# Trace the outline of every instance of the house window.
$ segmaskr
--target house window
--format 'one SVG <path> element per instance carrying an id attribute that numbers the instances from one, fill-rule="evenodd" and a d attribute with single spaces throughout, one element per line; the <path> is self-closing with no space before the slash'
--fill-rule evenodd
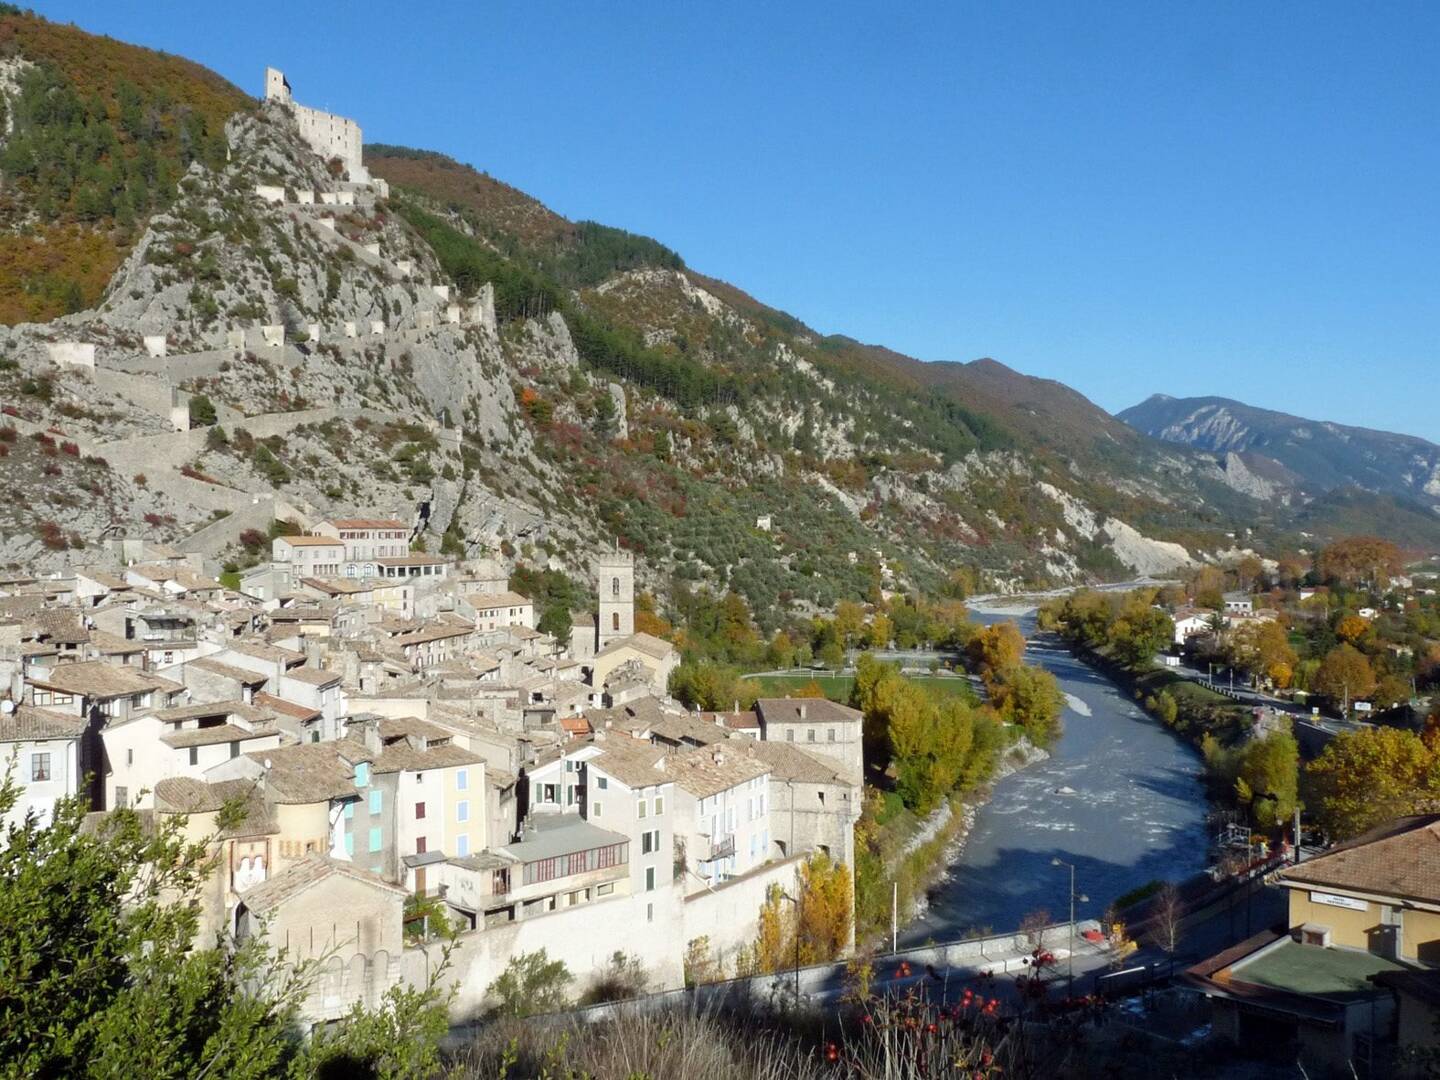
<path id="1" fill-rule="evenodd" d="M 807 738 L 807 742 L 812 743 L 816 741 L 816 730 L 812 728 L 806 730 Z"/>
<path id="2" fill-rule="evenodd" d="M 462 800 L 457 803 L 457 821 L 462 822 L 468 821 L 468 801 Z"/>
<path id="3" fill-rule="evenodd" d="M 347 856 L 353 856 L 354 852 L 354 834 L 346 833 L 344 840 L 344 845 Z"/>
<path id="4" fill-rule="evenodd" d="M 656 867 L 647 867 L 645 871 L 645 891 L 654 891 L 656 884 Z"/>
<path id="5" fill-rule="evenodd" d="M 829 728 L 827 731 L 827 741 L 833 744 L 836 740 L 836 732 L 834 728 Z"/>
<path id="6" fill-rule="evenodd" d="M 642 854 L 652 854 L 660 849 L 661 831 L 657 829 L 642 833 Z"/>
<path id="7" fill-rule="evenodd" d="M 462 769 L 456 773 L 456 788 L 459 790 L 466 790 L 468 786 L 468 770 Z"/>
<path id="8" fill-rule="evenodd" d="M 423 820 L 426 815 L 426 808 L 424 802 L 415 803 L 415 813 L 414 815 L 416 820 Z"/>
<path id="9" fill-rule="evenodd" d="M 558 787 L 554 784 L 546 784 L 542 786 L 541 802 L 558 803 L 559 799 L 558 794 Z"/>
<path id="10" fill-rule="evenodd" d="M 597 786 L 600 790 L 604 790 L 608 789 L 608 778 L 602 776 L 597 778 Z"/>
<path id="11" fill-rule="evenodd" d="M 620 628 L 620 617 L 618 612 L 612 612 L 612 631 L 618 631 Z"/>
<path id="12" fill-rule="evenodd" d="M 463 857 L 469 855 L 469 840 L 468 836 L 462 834 L 457 837 L 456 842 L 456 848 L 458 856 Z"/>
<path id="13" fill-rule="evenodd" d="M 230 758 L 237 758 L 240 754 L 240 742 L 237 740 L 232 740 L 229 745 L 230 747 Z"/>
<path id="14" fill-rule="evenodd" d="M 786 729 L 786 740 L 789 742 L 795 742 L 795 734 L 794 729 Z"/>
<path id="15" fill-rule="evenodd" d="M 416 838 L 416 854 L 421 854 L 426 853 L 427 849 L 428 841 L 427 837 L 421 836 Z"/>
<path id="16" fill-rule="evenodd" d="M 122 808 L 128 806 L 128 788 L 124 786 L 117 786 L 115 790 L 115 804 L 117 808 Z"/>
<path id="17" fill-rule="evenodd" d="M 369 785 L 369 763 L 365 762 L 360 762 L 355 765 L 355 782 L 357 787 L 365 787 Z"/>
<path id="18" fill-rule="evenodd" d="M 591 805 L 591 816 L 598 818 L 601 814 L 601 803 L 595 800 Z"/>
<path id="19" fill-rule="evenodd" d="M 664 808 L 663 797 L 657 795 L 654 799 L 654 805 L 653 812 L 655 816 L 662 816 Z"/>
<path id="20" fill-rule="evenodd" d="M 193 746 L 189 748 L 188 757 L 188 761 L 191 766 L 194 766 L 198 765 L 198 747 Z"/>
<path id="21" fill-rule="evenodd" d="M 618 577 L 612 577 L 612 596 L 618 598 L 620 595 L 620 582 Z"/>
<path id="22" fill-rule="evenodd" d="M 614 883 L 607 883 L 597 886 L 596 891 L 596 896 L 607 896 L 613 894 L 614 888 Z"/>
<path id="23" fill-rule="evenodd" d="M 643 819 L 647 816 L 647 802 L 642 796 L 637 802 L 637 814 L 638 818 Z"/>
<path id="24" fill-rule="evenodd" d="M 132 766 L 134 763 L 134 748 L 128 748 L 126 752 L 126 764 Z"/>
<path id="25" fill-rule="evenodd" d="M 369 831 L 369 845 L 368 850 L 373 853 L 381 850 L 383 845 L 382 830 L 380 827 L 372 827 Z"/>
<path id="26" fill-rule="evenodd" d="M 372 815 L 378 815 L 382 812 L 383 804 L 383 792 L 378 790 L 372 790 L 369 794 L 369 813 Z"/>

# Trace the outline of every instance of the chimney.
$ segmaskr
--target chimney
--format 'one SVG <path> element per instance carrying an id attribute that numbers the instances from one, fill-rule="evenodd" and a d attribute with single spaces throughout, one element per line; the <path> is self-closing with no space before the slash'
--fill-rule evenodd
<path id="1" fill-rule="evenodd" d="M 807 705 L 803 702 L 798 705 L 798 716 L 801 721 L 805 720 L 807 715 Z"/>
<path id="2" fill-rule="evenodd" d="M 713 752 L 713 760 L 716 765 L 723 765 L 725 760 L 724 753 L 718 749 Z"/>

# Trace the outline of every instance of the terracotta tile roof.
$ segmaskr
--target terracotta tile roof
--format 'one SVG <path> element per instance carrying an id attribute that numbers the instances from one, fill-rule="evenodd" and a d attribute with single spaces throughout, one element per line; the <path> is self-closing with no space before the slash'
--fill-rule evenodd
<path id="1" fill-rule="evenodd" d="M 90 633 L 90 645 L 103 655 L 133 655 L 146 651 L 147 646 L 143 642 L 125 639 L 117 635 L 93 629 Z"/>
<path id="2" fill-rule="evenodd" d="M 676 784 L 697 798 L 708 797 L 766 775 L 770 772 L 770 766 L 750 753 L 745 742 L 735 741 L 720 745 L 671 751 L 664 761 L 664 772 L 674 780 Z"/>
<path id="3" fill-rule="evenodd" d="M 227 650 L 258 659 L 279 663 L 299 663 L 305 659 L 304 653 L 284 648 L 253 638 L 246 638 L 227 643 Z"/>
<path id="4" fill-rule="evenodd" d="M 717 724 L 731 730 L 758 730 L 760 726 L 759 716 L 752 710 L 743 710 L 739 711 L 711 712 L 703 712 L 698 715 L 704 721 Z"/>
<path id="5" fill-rule="evenodd" d="M 861 722 L 864 716 L 860 711 L 822 698 L 763 698 L 756 701 L 756 710 L 765 724 L 778 723 L 794 723 Z"/>
<path id="6" fill-rule="evenodd" d="M 131 667 L 98 661 L 87 661 L 59 665 L 43 676 L 37 675 L 30 678 L 32 683 L 70 693 L 97 698 L 113 698 L 159 690 L 172 691 L 183 689 L 181 685 L 160 677 L 142 673 Z"/>
<path id="7" fill-rule="evenodd" d="M 402 741 L 387 745 L 373 761 L 373 770 L 379 774 L 406 771 L 416 772 L 444 768 L 473 766 L 483 763 L 484 759 L 468 750 L 453 744 L 438 745 L 417 749 Z"/>
<path id="8" fill-rule="evenodd" d="M 322 546 L 339 548 L 343 549 L 343 541 L 337 538 L 326 536 L 298 535 L 277 537 L 277 539 L 291 546 L 298 547 L 317 547 Z"/>
<path id="9" fill-rule="evenodd" d="M 85 718 L 43 708 L 20 706 L 12 713 L 0 714 L 0 742 L 16 742 L 55 739 L 70 739 L 79 738 L 88 726 Z"/>
<path id="10" fill-rule="evenodd" d="M 155 710 L 153 715 L 162 721 L 173 722 L 215 716 L 235 716 L 251 723 L 264 723 L 269 717 L 266 712 L 246 704 L 239 700 L 231 699 L 217 702 L 197 703 L 163 709 Z"/>
<path id="11" fill-rule="evenodd" d="M 640 632 L 615 640 L 597 653 L 597 657 L 605 657 L 628 647 L 654 659 L 663 660 L 676 650 L 671 643 L 647 633 Z"/>
<path id="12" fill-rule="evenodd" d="M 228 664 L 210 657 L 203 657 L 188 662 L 188 666 L 212 674 L 231 679 L 244 685 L 258 686 L 268 681 L 269 676 L 239 666 Z"/>
<path id="13" fill-rule="evenodd" d="M 349 862 L 337 860 L 324 855 L 312 853 L 266 880 L 252 887 L 243 896 L 243 902 L 248 909 L 262 915 L 274 910 L 325 879 L 338 874 L 360 881 L 390 895 L 395 903 L 402 903 L 408 891 L 399 886 L 391 884 L 378 875 L 362 869 Z"/>
<path id="14" fill-rule="evenodd" d="M 671 782 L 672 778 L 660 767 L 666 757 L 667 749 L 622 734 L 608 735 L 597 734 L 594 745 L 602 748 L 602 753 L 590 759 L 590 763 L 629 787 L 636 788 L 659 785 Z"/>
<path id="15" fill-rule="evenodd" d="M 1277 881 L 1337 888 L 1440 904 L 1440 813 L 1397 819 L 1334 848 L 1322 855 L 1278 872 L 1275 877 Z"/>
<path id="16" fill-rule="evenodd" d="M 473 627 L 464 627 L 433 625 L 393 638 L 395 644 L 401 647 L 424 644 L 434 641 L 463 637 L 473 633 Z"/>
<path id="17" fill-rule="evenodd" d="M 592 730 L 590 725 L 584 716 L 575 716 L 559 718 L 559 726 L 572 737 L 590 735 Z"/>
<path id="18" fill-rule="evenodd" d="M 532 600 L 520 594 L 510 591 L 493 594 L 470 594 L 465 597 L 467 603 L 478 609 L 508 607 L 531 606 Z"/>
<path id="19" fill-rule="evenodd" d="M 228 804 L 239 806 L 241 813 L 238 819 L 219 832 L 219 839 L 273 834 L 279 831 L 278 822 L 265 800 L 263 790 L 256 781 L 247 779 L 207 782 L 193 778 L 181 777 L 158 780 L 153 791 L 156 812 L 189 814 L 218 812 Z"/>
<path id="20" fill-rule="evenodd" d="M 392 567 L 447 565 L 450 561 L 447 557 L 417 553 L 413 553 L 405 556 L 378 557 L 374 560 L 377 565 Z"/>
<path id="21" fill-rule="evenodd" d="M 287 804 L 301 804 L 358 796 L 354 775 L 354 764 L 361 761 L 374 762 L 376 755 L 355 740 L 344 739 L 332 742 L 311 743 L 246 753 L 242 755 L 264 767 L 269 762 L 264 774 L 266 792 L 274 801 Z"/>
<path id="22" fill-rule="evenodd" d="M 298 667 L 285 672 L 284 677 L 296 680 L 317 687 L 325 687 L 342 682 L 342 673 L 309 667 Z"/>
<path id="23" fill-rule="evenodd" d="M 859 786 L 861 782 L 859 776 L 851 776 L 828 758 L 809 751 L 799 745 L 783 742 L 749 740 L 744 745 L 747 750 L 770 767 L 772 780 L 783 782 L 787 780 L 799 783 L 828 784 Z"/>
<path id="24" fill-rule="evenodd" d="M 240 742 L 279 735 L 278 729 L 268 726 L 259 726 L 252 728 L 243 727 L 228 723 L 200 728 L 184 729 L 160 735 L 160 741 L 174 749 L 233 742 Z"/>
<path id="25" fill-rule="evenodd" d="M 321 711 L 298 704 L 272 694 L 262 692 L 256 694 L 254 698 L 255 703 L 278 713 L 304 721 L 310 720 L 322 716 Z"/>

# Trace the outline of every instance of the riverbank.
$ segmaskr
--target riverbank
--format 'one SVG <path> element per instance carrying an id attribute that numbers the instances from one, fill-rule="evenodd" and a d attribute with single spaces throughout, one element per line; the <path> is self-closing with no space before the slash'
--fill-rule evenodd
<path id="1" fill-rule="evenodd" d="M 929 816 L 919 833 L 908 842 L 903 855 L 907 860 L 919 856 L 922 867 L 916 869 L 915 893 L 908 919 L 900 929 L 907 930 L 918 920 L 923 919 L 930 906 L 932 891 L 947 883 L 953 867 L 963 852 L 979 811 L 992 797 L 996 784 L 1022 770 L 1049 759 L 1050 755 L 1046 750 L 1035 746 L 1023 737 L 1006 752 L 989 781 L 976 792 L 949 800 Z"/>
<path id="2" fill-rule="evenodd" d="M 1034 616 L 992 611 L 989 603 L 978 613 L 984 622 L 1014 617 L 1030 640 L 1026 658 L 1055 674 L 1066 702 L 1064 729 L 1047 757 L 994 782 L 990 797 L 976 806 L 953 859 L 942 859 L 923 916 L 910 922 L 901 944 L 954 939 L 984 928 L 1013 929 L 1027 916 L 1045 912 L 1058 919 L 1070 910 L 1070 866 L 1074 867 L 1076 890 L 1094 899 L 1077 904 L 1077 915 L 1094 918 L 1111 900 L 1156 878 L 1182 880 L 1205 869 L 1208 841 L 1201 759 L 1189 745 L 1142 711 L 1131 687 L 1120 685 L 1097 667 L 1086 664 L 1053 636 L 1035 633 Z"/>

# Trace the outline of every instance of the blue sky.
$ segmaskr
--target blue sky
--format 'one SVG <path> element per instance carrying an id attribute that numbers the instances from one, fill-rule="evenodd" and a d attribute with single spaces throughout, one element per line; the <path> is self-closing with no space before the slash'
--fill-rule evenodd
<path id="1" fill-rule="evenodd" d="M 258 95 L 266 63 L 285 69 L 299 101 L 356 117 L 368 139 L 438 149 L 520 187 L 571 218 L 590 218 L 656 236 L 702 271 L 724 278 L 815 326 L 931 359 L 995 358 L 1027 373 L 1063 380 L 1113 411 L 1154 393 L 1219 394 L 1310 416 L 1440 438 L 1435 376 L 1440 367 L 1440 3 L 985 4 L 507 3 L 382 4 L 53 2 L 35 4 L 43 15 L 197 59 Z"/>

